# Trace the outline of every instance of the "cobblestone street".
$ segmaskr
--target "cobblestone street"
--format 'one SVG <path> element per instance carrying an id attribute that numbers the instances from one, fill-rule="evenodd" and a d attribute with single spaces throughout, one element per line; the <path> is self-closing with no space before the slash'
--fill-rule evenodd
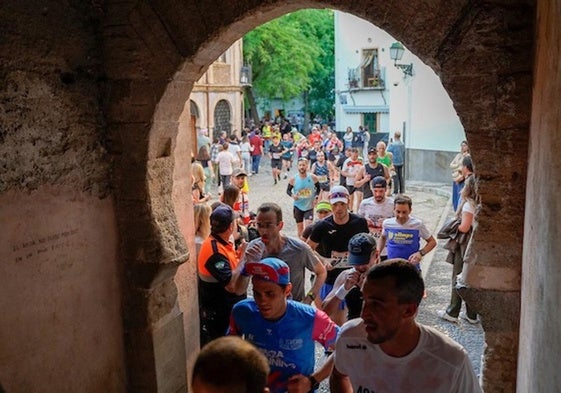
<path id="1" fill-rule="evenodd" d="M 458 324 L 443 321 L 437 316 L 437 312 L 447 306 L 450 297 L 452 265 L 445 262 L 447 251 L 442 248 L 444 241 L 440 240 L 435 250 L 425 256 L 422 263 L 422 268 L 428 295 L 421 304 L 417 320 L 422 323 L 433 327 L 443 332 L 464 346 L 468 352 L 476 374 L 480 375 L 481 359 L 484 343 L 484 335 L 480 324 L 473 325 L 461 318 Z M 450 200 L 451 184 L 440 184 L 416 182 L 406 182 L 406 194 L 413 199 L 412 215 L 422 219 L 434 236 L 446 218 L 453 214 Z M 296 236 L 296 226 L 292 214 L 292 200 L 286 193 L 287 179 L 275 185 L 272 176 L 268 158 L 261 161 L 260 173 L 249 177 L 249 192 L 250 210 L 255 211 L 262 202 L 276 202 L 283 208 L 284 234 L 291 236 Z M 318 346 L 316 362 L 323 362 L 323 349 Z M 325 380 L 321 385 L 320 392 L 330 392 Z M 295 175 L 294 167 L 290 174 Z M 216 195 L 215 189 L 212 195 Z"/>

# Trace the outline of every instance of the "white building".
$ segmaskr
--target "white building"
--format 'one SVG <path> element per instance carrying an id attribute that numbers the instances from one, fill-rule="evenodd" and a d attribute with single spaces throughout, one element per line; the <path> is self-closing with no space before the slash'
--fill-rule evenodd
<path id="1" fill-rule="evenodd" d="M 445 182 L 451 180 L 448 164 L 459 149 L 460 142 L 465 139 L 464 130 L 449 98 L 438 77 L 432 70 L 406 49 L 400 64 L 412 64 L 413 76 L 406 75 L 401 69 L 394 66 L 394 62 L 390 57 L 390 46 L 397 40 L 383 30 L 360 18 L 335 10 L 335 80 L 336 98 L 335 107 L 337 131 L 343 131 L 350 125 L 356 131 L 360 125 L 367 126 L 371 134 L 371 143 L 391 138 L 396 130 L 400 130 L 407 149 L 406 174 L 407 179 Z"/>

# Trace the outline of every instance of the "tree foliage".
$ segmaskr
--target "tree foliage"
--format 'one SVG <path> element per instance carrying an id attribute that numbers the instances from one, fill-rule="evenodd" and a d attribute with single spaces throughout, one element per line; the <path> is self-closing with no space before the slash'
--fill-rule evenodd
<path id="1" fill-rule="evenodd" d="M 265 24 L 248 33 L 244 38 L 244 60 L 252 65 L 254 95 L 266 99 L 275 99 L 288 100 L 302 95 L 306 91 L 310 100 L 310 111 L 326 116 L 332 109 L 333 102 L 334 70 L 334 35 L 333 14 L 332 10 L 314 10 L 310 9 L 288 14 Z"/>

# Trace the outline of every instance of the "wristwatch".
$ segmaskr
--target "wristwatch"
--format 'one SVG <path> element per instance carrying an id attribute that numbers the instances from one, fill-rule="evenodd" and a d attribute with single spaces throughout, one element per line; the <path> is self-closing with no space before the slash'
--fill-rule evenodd
<path id="1" fill-rule="evenodd" d="M 313 392 L 319 388 L 319 383 L 313 375 L 310 375 L 306 378 L 308 378 L 311 384 L 311 388 L 309 392 Z"/>
<path id="2" fill-rule="evenodd" d="M 313 292 L 311 291 L 309 292 L 308 292 L 306 296 L 307 296 L 313 301 L 315 300 L 315 296 Z"/>
<path id="3" fill-rule="evenodd" d="M 426 254 L 423 250 L 424 249 L 420 249 L 419 251 L 420 255 L 424 257 Z"/>

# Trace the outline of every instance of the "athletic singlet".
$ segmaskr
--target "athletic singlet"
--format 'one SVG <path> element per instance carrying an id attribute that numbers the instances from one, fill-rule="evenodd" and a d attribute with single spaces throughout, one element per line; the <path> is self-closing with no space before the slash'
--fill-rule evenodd
<path id="1" fill-rule="evenodd" d="M 325 185 L 329 186 L 329 170 L 326 162 L 322 165 L 321 165 L 317 162 L 316 161 L 313 174 L 317 176 L 318 178 L 318 182 L 322 185 L 326 186 Z"/>
<path id="2" fill-rule="evenodd" d="M 298 195 L 298 199 L 294 200 L 294 206 L 303 211 L 307 211 L 313 208 L 313 203 L 315 195 L 315 187 L 311 175 L 306 176 L 305 178 L 301 178 L 298 173 L 294 178 L 294 186 L 292 192 L 293 195 Z"/>
<path id="3" fill-rule="evenodd" d="M 365 168 L 365 173 L 370 175 L 371 180 L 378 176 L 385 177 L 384 166 L 380 164 L 373 168 L 369 165 L 371 164 L 367 164 L 363 167 Z M 373 194 L 370 185 L 370 181 L 363 185 L 363 198 L 365 199 L 373 196 Z"/>

